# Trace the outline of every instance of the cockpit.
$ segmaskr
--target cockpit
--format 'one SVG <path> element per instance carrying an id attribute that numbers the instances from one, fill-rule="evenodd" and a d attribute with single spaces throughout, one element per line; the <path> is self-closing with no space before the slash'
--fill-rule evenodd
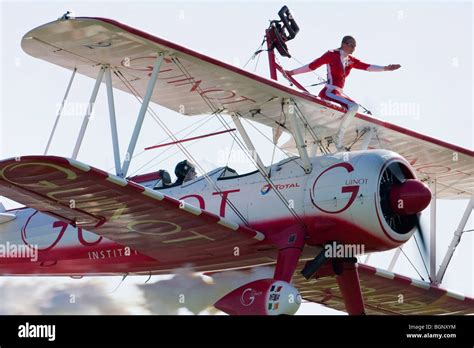
<path id="1" fill-rule="evenodd" d="M 128 179 L 151 189 L 160 190 L 181 186 L 185 187 L 199 183 L 207 178 L 215 182 L 219 181 L 223 181 L 231 179 L 238 179 L 259 173 L 258 170 L 253 171 L 242 174 L 238 174 L 236 170 L 226 166 L 217 168 L 210 171 L 207 174 L 198 176 L 194 166 L 191 162 L 185 161 L 181 161 L 176 165 L 175 170 L 176 179 L 173 183 L 170 173 L 166 170 L 159 170 L 155 172 L 129 177 Z M 298 157 L 291 157 L 274 164 L 267 168 L 269 177 L 278 178 L 283 172 L 288 173 L 296 173 L 303 169 L 301 165 L 298 161 Z"/>
<path id="2" fill-rule="evenodd" d="M 153 189 L 160 190 L 173 187 L 184 185 L 191 182 L 196 182 L 205 178 L 202 176 L 198 177 L 196 172 L 195 167 L 191 162 L 185 160 L 178 163 L 175 168 L 176 181 L 173 183 L 171 177 L 168 171 L 164 170 L 160 170 L 157 172 L 158 181 L 155 182 Z M 235 177 L 239 175 L 235 170 L 229 167 L 222 167 L 215 169 L 206 174 L 213 180 L 219 180 L 225 178 Z"/>

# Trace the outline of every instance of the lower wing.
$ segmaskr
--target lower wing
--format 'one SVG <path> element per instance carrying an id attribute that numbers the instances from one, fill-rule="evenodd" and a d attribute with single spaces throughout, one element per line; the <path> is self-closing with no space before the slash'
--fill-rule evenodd
<path id="1" fill-rule="evenodd" d="M 248 227 L 239 225 L 226 219 L 127 180 L 105 172 L 74 160 L 52 156 L 22 156 L 20 160 L 10 159 L 0 161 L 0 194 L 25 205 L 50 215 L 75 226 L 84 228 L 106 238 L 133 249 L 164 263 L 188 263 L 209 258 L 214 260 L 230 258 L 235 254 L 235 248 L 239 248 L 239 255 L 257 252 L 265 238 L 263 234 Z"/>
<path id="2" fill-rule="evenodd" d="M 474 299 L 434 286 L 429 283 L 404 276 L 363 264 L 357 264 L 360 283 L 366 314 L 413 315 L 457 315 L 474 314 Z M 317 279 L 306 280 L 299 272 L 295 272 L 293 280 L 294 285 L 300 292 L 303 299 L 310 302 L 318 303 L 336 310 L 345 311 L 345 304 L 335 276 L 329 276 Z M 304 262 L 300 262 L 300 269 L 304 266 Z"/>

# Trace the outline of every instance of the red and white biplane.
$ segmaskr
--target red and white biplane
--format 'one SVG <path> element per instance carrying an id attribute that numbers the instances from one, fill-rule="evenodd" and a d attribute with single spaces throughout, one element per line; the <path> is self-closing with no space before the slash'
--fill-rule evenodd
<path id="1" fill-rule="evenodd" d="M 22 49 L 30 55 L 73 71 L 68 90 L 76 73 L 96 79 L 91 98 L 92 106 L 103 81 L 107 91 L 116 173 L 109 173 L 76 160 L 87 127 L 91 110 L 87 111 L 71 158 L 52 156 L 24 156 L 0 160 L 0 194 L 22 204 L 24 208 L 0 211 L 0 242 L 38 247 L 38 258 L 34 261 L 27 257 L 0 258 L 0 275 L 76 276 L 131 274 L 169 274 L 184 265 L 191 265 L 195 271 L 207 274 L 275 265 L 273 277 L 250 282 L 232 291 L 215 303 L 216 307 L 229 314 L 294 314 L 303 299 L 354 314 L 474 314 L 474 299 L 442 289 L 439 285 L 472 209 L 474 200 L 474 152 L 380 120 L 359 112 L 345 134 L 344 142 L 351 145 L 346 152 L 337 152 L 332 141 L 345 110 L 304 90 L 286 86 L 276 80 L 277 70 L 283 71 L 274 61 L 274 50 L 287 55 L 286 42 L 295 36 L 299 29 L 287 8 L 282 8 L 279 21 L 272 21 L 266 33 L 272 80 L 262 77 L 110 19 L 66 16 L 31 30 L 21 40 Z M 132 177 L 127 174 L 150 101 L 187 116 L 210 114 L 223 120 L 227 133 L 245 148 L 257 169 L 241 176 L 229 167 L 218 168 L 182 184 L 168 185 L 160 171 Z M 356 262 L 358 254 L 336 253 L 348 246 L 362 246 L 364 254 L 399 248 L 420 230 L 419 215 L 429 204 L 439 199 L 471 199 L 439 272 L 432 275 L 429 283 Z M 270 166 L 264 166 L 242 123 L 242 118 L 273 128 L 275 145 L 283 132 L 292 136 L 282 148 L 293 156 Z M 136 95 L 142 103 L 127 151 L 123 157 L 119 149 L 113 92 L 114 88 Z M 173 142 L 192 160 L 180 140 L 170 133 Z M 223 115 L 231 116 L 240 139 L 229 125 Z M 404 302 L 397 301 L 400 293 L 404 293 Z"/>

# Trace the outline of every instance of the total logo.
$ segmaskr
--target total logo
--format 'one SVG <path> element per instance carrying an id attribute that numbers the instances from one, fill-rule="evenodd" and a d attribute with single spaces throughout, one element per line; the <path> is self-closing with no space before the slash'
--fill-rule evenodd
<path id="1" fill-rule="evenodd" d="M 274 184 L 275 188 L 279 190 L 283 190 L 293 188 L 298 188 L 300 187 L 299 183 L 295 182 L 297 183 L 279 184 Z M 260 191 L 261 195 L 265 195 L 270 192 L 272 188 L 271 185 L 267 184 L 263 186 Z"/>

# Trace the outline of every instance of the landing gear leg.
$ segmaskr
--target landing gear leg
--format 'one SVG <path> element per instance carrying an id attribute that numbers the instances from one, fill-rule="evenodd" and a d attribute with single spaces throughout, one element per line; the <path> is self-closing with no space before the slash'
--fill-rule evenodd
<path id="1" fill-rule="evenodd" d="M 356 259 L 348 259 L 343 262 L 343 271 L 341 275 L 336 275 L 336 279 L 338 283 L 341 293 L 343 297 L 347 313 L 350 315 L 364 315 L 365 313 L 363 297 L 362 297 L 360 284 L 359 277 L 356 264 Z"/>
<path id="2" fill-rule="evenodd" d="M 279 246 L 279 248 L 276 266 L 273 279 L 284 281 L 290 283 L 293 275 L 297 267 L 304 245 L 304 241 L 305 231 L 302 229 L 295 231 L 293 226 L 291 226 L 288 231 L 286 231 L 279 236 L 275 242 L 275 244 Z"/>
<path id="3" fill-rule="evenodd" d="M 288 282 L 291 282 L 291 279 L 296 268 L 302 251 L 300 248 L 293 247 L 287 248 L 279 250 L 277 262 L 274 274 L 274 280 L 280 280 Z"/>
<path id="4" fill-rule="evenodd" d="M 332 263 L 332 271 L 330 271 L 330 276 L 334 275 L 335 276 L 345 304 L 346 310 L 349 315 L 364 315 L 365 313 L 364 303 L 361 291 L 360 282 L 357 267 L 357 258 L 353 257 L 345 258 L 330 258 L 326 256 L 326 249 L 324 246 L 319 254 L 312 260 L 307 263 L 301 273 L 308 280 L 314 277 L 319 270 L 330 260 Z"/>

